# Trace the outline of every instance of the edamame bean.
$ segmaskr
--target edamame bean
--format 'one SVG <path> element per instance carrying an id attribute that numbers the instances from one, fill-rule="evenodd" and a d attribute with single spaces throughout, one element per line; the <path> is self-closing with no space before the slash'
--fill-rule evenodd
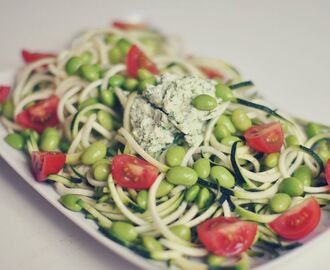
<path id="1" fill-rule="evenodd" d="M 163 180 L 160 184 L 157 190 L 156 194 L 156 198 L 159 198 L 167 195 L 174 187 L 174 185 L 165 180 Z"/>
<path id="2" fill-rule="evenodd" d="M 80 199 L 77 195 L 71 194 L 67 194 L 62 196 L 61 196 L 60 200 L 59 200 L 62 205 L 68 209 L 75 212 L 78 212 L 82 210 L 82 207 L 77 203 L 81 200 Z"/>
<path id="3" fill-rule="evenodd" d="M 224 138 L 221 140 L 221 143 L 227 146 L 231 147 L 234 143 L 234 142 L 238 141 L 239 143 L 237 145 L 238 147 L 243 145 L 243 143 L 239 137 L 233 136 L 229 136 Z"/>
<path id="4" fill-rule="evenodd" d="M 311 186 L 312 180 L 312 173 L 310 169 L 307 166 L 303 165 L 299 167 L 298 168 L 294 173 L 293 176 L 299 180 L 301 181 L 304 186 Z"/>
<path id="5" fill-rule="evenodd" d="M 13 148 L 17 150 L 23 150 L 25 145 L 25 140 L 23 136 L 19 134 L 15 133 L 10 133 L 12 134 L 8 134 L 4 139 L 8 145 L 9 145 Z"/>
<path id="6" fill-rule="evenodd" d="M 200 190 L 200 187 L 196 184 L 188 188 L 185 194 L 185 200 L 188 202 L 193 202 L 196 198 Z"/>
<path id="7" fill-rule="evenodd" d="M 111 114 L 107 112 L 100 110 L 97 114 L 97 119 L 101 126 L 102 126 L 106 129 L 110 131 L 113 129 L 113 120 Z"/>
<path id="8" fill-rule="evenodd" d="M 106 154 L 107 149 L 105 144 L 102 142 L 95 142 L 89 146 L 84 152 L 81 157 L 81 160 L 83 164 L 87 165 L 91 165 L 97 161 L 104 158 Z"/>
<path id="9" fill-rule="evenodd" d="M 212 267 L 217 267 L 218 265 L 218 267 L 222 265 L 226 259 L 226 257 L 220 256 L 213 254 L 209 254 L 207 260 L 208 265 Z"/>
<path id="10" fill-rule="evenodd" d="M 61 140 L 59 144 L 59 148 L 62 152 L 67 153 L 67 152 L 69 149 L 71 144 L 70 143 L 70 142 L 65 139 Z"/>
<path id="11" fill-rule="evenodd" d="M 288 147 L 296 145 L 299 145 L 298 138 L 294 135 L 289 135 L 285 138 L 286 144 Z"/>
<path id="12" fill-rule="evenodd" d="M 151 78 L 149 78 L 144 80 L 139 83 L 139 89 L 143 90 L 142 91 L 146 90 L 149 85 L 156 85 L 157 82 L 155 78 L 153 77 Z"/>
<path id="13" fill-rule="evenodd" d="M 138 79 L 143 81 L 144 80 L 148 79 L 153 77 L 152 73 L 148 70 L 143 68 L 140 68 L 138 71 Z"/>
<path id="14" fill-rule="evenodd" d="M 308 123 L 306 130 L 306 131 L 308 138 L 309 138 L 313 137 L 317 135 L 321 132 L 321 128 L 318 124 L 314 123 L 310 122 L 312 123 Z"/>
<path id="15" fill-rule="evenodd" d="M 117 74 L 110 77 L 109 82 L 110 86 L 115 87 L 121 87 L 123 84 L 125 80 L 125 77 L 123 75 Z"/>
<path id="16" fill-rule="evenodd" d="M 330 147 L 326 141 L 321 141 L 316 151 L 316 152 L 322 160 L 325 165 L 327 161 L 330 157 Z"/>
<path id="17" fill-rule="evenodd" d="M 118 41 L 118 37 L 114 34 L 108 34 L 105 38 L 105 43 L 108 44 L 112 44 L 112 45 L 116 43 Z"/>
<path id="18" fill-rule="evenodd" d="M 2 104 L 2 112 L 3 116 L 7 118 L 9 120 L 13 120 L 14 110 L 14 105 L 12 101 L 13 100 L 5 100 Z"/>
<path id="19" fill-rule="evenodd" d="M 167 172 L 166 177 L 167 181 L 175 185 L 180 185 L 189 186 L 193 185 L 197 182 L 198 178 L 197 174 L 193 169 L 189 167 L 178 166 L 172 168 Z"/>
<path id="20" fill-rule="evenodd" d="M 231 119 L 234 125 L 238 130 L 242 132 L 246 130 L 252 126 L 252 124 L 251 120 L 247 115 L 245 111 L 241 109 L 237 109 L 232 112 L 232 115 Z"/>
<path id="21" fill-rule="evenodd" d="M 291 198 L 288 194 L 284 193 L 278 193 L 273 196 L 274 197 L 270 200 L 269 204 L 272 211 L 276 213 L 280 213 L 286 211 L 289 207 L 291 203 Z"/>
<path id="22" fill-rule="evenodd" d="M 74 56 L 67 61 L 67 62 L 65 66 L 66 73 L 71 76 L 72 75 L 76 74 L 81 66 L 82 66 L 84 62 L 83 61 L 80 57 Z"/>
<path id="23" fill-rule="evenodd" d="M 95 65 L 83 64 L 80 68 L 81 74 L 84 79 L 90 82 L 92 82 L 98 80 L 100 77 L 99 68 L 96 66 Z"/>
<path id="24" fill-rule="evenodd" d="M 211 193 L 210 192 L 207 188 L 203 187 L 199 192 L 196 199 L 196 203 L 199 209 L 203 209 L 207 204 L 209 201 L 211 197 Z"/>
<path id="25" fill-rule="evenodd" d="M 216 90 L 215 93 L 217 97 L 222 99 L 224 101 L 231 101 L 235 99 L 234 95 L 233 95 L 232 91 L 228 86 L 221 83 L 218 83 L 215 87 Z"/>
<path id="26" fill-rule="evenodd" d="M 47 127 L 43 132 L 41 136 L 44 137 L 52 136 L 59 137 L 60 137 L 60 133 L 59 132 L 56 128 L 52 127 Z"/>
<path id="27" fill-rule="evenodd" d="M 110 49 L 108 53 L 108 58 L 110 63 L 112 64 L 116 64 L 120 63 L 123 59 L 123 56 L 121 51 L 120 48 L 116 47 L 114 47 Z"/>
<path id="28" fill-rule="evenodd" d="M 165 158 L 168 165 L 172 167 L 180 165 L 184 157 L 186 152 L 184 148 L 180 146 L 171 146 L 166 152 Z"/>
<path id="29" fill-rule="evenodd" d="M 95 167 L 102 164 L 106 164 L 110 169 L 110 164 L 109 160 L 108 160 L 104 158 L 105 159 L 101 159 L 99 160 L 94 163 L 93 162 L 92 169 L 93 169 L 97 168 Z"/>
<path id="30" fill-rule="evenodd" d="M 92 59 L 92 54 L 88 51 L 85 52 L 80 55 L 80 59 L 82 60 L 83 64 L 90 64 L 90 63 Z"/>
<path id="31" fill-rule="evenodd" d="M 109 90 L 104 90 L 100 91 L 100 99 L 102 103 L 110 107 L 114 107 L 116 101 L 116 97 L 114 92 L 112 88 L 107 89 Z"/>
<path id="32" fill-rule="evenodd" d="M 213 132 L 215 136 L 218 141 L 222 141 L 220 140 L 231 135 L 231 133 L 227 128 L 226 126 L 222 125 L 216 125 L 214 128 Z"/>
<path id="33" fill-rule="evenodd" d="M 46 128 L 43 132 L 41 136 L 40 145 L 41 150 L 50 152 L 53 151 L 57 150 L 58 147 L 60 142 L 60 135 L 57 129 L 55 128 Z"/>
<path id="34" fill-rule="evenodd" d="M 126 55 L 131 47 L 131 43 L 126 39 L 124 38 L 120 38 L 122 39 L 119 39 L 116 45 L 118 46 L 121 51 L 122 55 L 126 56 Z"/>
<path id="35" fill-rule="evenodd" d="M 32 132 L 32 129 L 28 129 L 26 128 L 21 131 L 21 135 L 26 139 L 27 139 L 31 136 Z"/>
<path id="36" fill-rule="evenodd" d="M 284 179 L 279 186 L 279 192 L 281 193 L 285 193 L 291 196 L 301 196 L 304 192 L 304 187 L 303 183 L 296 178 L 294 177 L 290 177 Z"/>
<path id="37" fill-rule="evenodd" d="M 126 222 L 120 221 L 113 223 L 110 229 L 110 232 L 115 236 L 122 240 L 132 242 L 130 241 L 134 241 L 138 236 L 138 234 L 136 230 L 132 224 Z"/>
<path id="38" fill-rule="evenodd" d="M 232 188 L 235 184 L 235 179 L 234 177 L 228 169 L 222 166 L 215 166 L 211 168 L 210 177 L 211 175 L 212 180 L 216 181 L 220 186 L 227 188 Z"/>
<path id="39" fill-rule="evenodd" d="M 138 194 L 137 198 L 136 198 L 138 206 L 139 206 L 144 209 L 148 208 L 147 207 L 148 201 L 148 194 L 147 190 L 141 190 Z"/>
<path id="40" fill-rule="evenodd" d="M 87 99 L 83 101 L 78 105 L 78 109 L 79 111 L 83 109 L 88 106 L 97 104 L 98 102 L 99 101 L 95 98 L 91 98 Z"/>
<path id="41" fill-rule="evenodd" d="M 209 160 L 205 158 L 201 158 L 194 162 L 194 163 L 193 167 L 197 174 L 199 178 L 205 179 L 209 176 L 211 168 Z"/>
<path id="42" fill-rule="evenodd" d="M 232 134 L 236 132 L 236 129 L 231 120 L 229 117 L 223 114 L 218 118 L 217 123 L 217 125 L 222 125 L 226 127 L 230 132 Z"/>
<path id="43" fill-rule="evenodd" d="M 109 165 L 110 164 L 100 164 L 96 166 L 95 167 L 93 170 L 94 179 L 98 181 L 106 181 L 108 177 L 110 172 Z"/>
<path id="44" fill-rule="evenodd" d="M 123 88 L 124 90 L 132 92 L 133 91 L 136 89 L 139 83 L 135 78 L 127 78 L 124 83 Z"/>
<path id="45" fill-rule="evenodd" d="M 264 164 L 269 168 L 273 168 L 277 166 L 279 161 L 280 154 L 278 153 L 272 153 L 267 155 L 264 161 Z"/>
<path id="46" fill-rule="evenodd" d="M 192 101 L 192 104 L 196 109 L 205 111 L 209 111 L 213 110 L 217 107 L 217 103 L 216 99 L 211 96 L 206 94 L 196 96 Z"/>
<path id="47" fill-rule="evenodd" d="M 170 227 L 170 230 L 178 237 L 184 240 L 189 241 L 190 241 L 191 237 L 191 231 L 189 227 L 185 225 L 178 225 Z"/>
<path id="48" fill-rule="evenodd" d="M 143 244 L 146 249 L 151 252 L 158 251 L 162 251 L 163 249 L 162 245 L 157 241 L 154 237 L 146 235 L 147 236 L 143 236 L 142 239 Z"/>

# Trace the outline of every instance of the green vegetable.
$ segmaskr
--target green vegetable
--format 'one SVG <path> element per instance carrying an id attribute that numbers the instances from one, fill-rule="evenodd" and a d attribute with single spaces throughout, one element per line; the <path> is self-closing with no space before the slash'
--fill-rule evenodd
<path id="1" fill-rule="evenodd" d="M 102 126 L 106 129 L 110 131 L 113 129 L 113 120 L 111 114 L 107 112 L 100 110 L 97 114 L 97 119 L 101 126 Z"/>
<path id="2" fill-rule="evenodd" d="M 110 229 L 110 232 L 117 237 L 122 240 L 132 242 L 130 241 L 134 241 L 138 236 L 138 234 L 137 232 L 132 224 L 125 222 L 119 221 L 113 223 Z"/>
<path id="3" fill-rule="evenodd" d="M 238 145 L 238 146 L 242 146 L 243 144 L 240 138 L 235 136 L 230 136 L 223 138 L 221 141 L 221 143 L 225 145 L 230 147 L 232 146 L 234 142 L 239 142 Z"/>
<path id="4" fill-rule="evenodd" d="M 70 142 L 65 139 L 64 139 L 62 140 L 61 140 L 59 144 L 59 148 L 62 152 L 66 153 L 69 149 L 71 144 L 70 143 Z"/>
<path id="5" fill-rule="evenodd" d="M 146 235 L 147 236 L 143 236 L 142 239 L 143 244 L 146 249 L 151 252 L 158 251 L 162 251 L 163 249 L 162 245 L 157 241 L 154 237 Z"/>
<path id="6" fill-rule="evenodd" d="M 270 207 L 273 212 L 280 213 L 286 211 L 289 207 L 291 203 L 291 198 L 288 194 L 284 193 L 278 193 L 274 195 L 274 196 L 270 201 L 269 203 Z"/>
<path id="7" fill-rule="evenodd" d="M 294 196 L 301 196 L 304 192 L 304 186 L 302 182 L 296 178 L 294 177 L 291 177 L 284 179 L 281 183 L 279 187 L 279 192 L 289 194 L 287 195 Z"/>
<path id="8" fill-rule="evenodd" d="M 210 175 L 212 179 L 213 180 L 219 184 L 221 186 L 227 188 L 232 188 L 235 184 L 235 179 L 234 177 L 228 169 L 222 166 L 215 166 L 211 168 L 211 170 Z"/>
<path id="9" fill-rule="evenodd" d="M 152 78 L 153 78 L 153 74 L 149 71 L 147 69 L 141 68 L 138 71 L 138 79 L 144 81 L 142 80 L 146 80 Z"/>
<path id="10" fill-rule="evenodd" d="M 201 158 L 194 162 L 194 164 L 193 167 L 197 174 L 199 178 L 205 179 L 209 176 L 211 168 L 209 160 L 205 158 Z"/>
<path id="11" fill-rule="evenodd" d="M 112 34 L 108 34 L 105 38 L 105 42 L 108 44 L 112 44 L 112 45 L 116 43 L 118 41 L 118 37 L 116 35 Z"/>
<path id="12" fill-rule="evenodd" d="M 219 267 L 225 262 L 226 258 L 222 256 L 220 256 L 213 254 L 209 254 L 207 258 L 207 263 L 212 267 Z"/>
<path id="13" fill-rule="evenodd" d="M 235 98 L 231 90 L 227 85 L 220 83 L 218 83 L 215 87 L 216 91 L 215 93 L 217 97 L 222 99 L 224 101 L 231 101 L 235 99 Z"/>
<path id="14" fill-rule="evenodd" d="M 23 150 L 25 145 L 25 139 L 22 135 L 15 133 L 10 133 L 12 134 L 8 134 L 4 139 L 8 145 L 9 145 L 13 148 L 17 150 Z"/>
<path id="15" fill-rule="evenodd" d="M 324 165 L 325 163 L 326 165 L 327 160 L 330 159 L 330 148 L 328 144 L 329 143 L 325 141 L 321 141 L 316 151 L 319 156 L 321 159 Z"/>
<path id="16" fill-rule="evenodd" d="M 223 114 L 218 118 L 217 123 L 217 125 L 222 125 L 226 127 L 229 131 L 232 134 L 236 132 L 236 129 L 233 123 L 229 117 Z"/>
<path id="17" fill-rule="evenodd" d="M 264 161 L 264 164 L 269 168 L 273 168 L 277 166 L 279 161 L 280 154 L 278 153 L 272 153 L 267 155 Z"/>
<path id="18" fill-rule="evenodd" d="M 166 177 L 167 181 L 175 185 L 182 185 L 189 186 L 193 185 L 197 182 L 198 178 L 197 174 L 193 169 L 189 167 L 178 166 L 172 168 L 167 172 Z"/>
<path id="19" fill-rule="evenodd" d="M 118 46 L 122 54 L 122 55 L 126 56 L 126 55 L 131 47 L 131 43 L 126 39 L 124 38 L 120 38 L 122 39 L 119 39 L 116 45 Z"/>
<path id="20" fill-rule="evenodd" d="M 61 137 L 59 132 L 56 128 L 52 128 L 48 127 L 50 128 L 46 128 L 43 132 L 40 139 L 40 146 L 41 150 L 51 152 L 51 151 L 55 151 L 58 149 Z"/>
<path id="21" fill-rule="evenodd" d="M 247 115 L 245 111 L 241 109 L 237 109 L 232 112 L 232 116 L 231 119 L 234 125 L 239 131 L 243 132 L 252 126 L 252 124 L 251 120 Z"/>
<path id="22" fill-rule="evenodd" d="M 76 74 L 81 66 L 85 63 L 84 62 L 80 57 L 74 56 L 67 61 L 67 62 L 65 66 L 66 73 L 71 76 L 72 75 Z"/>
<path id="23" fill-rule="evenodd" d="M 109 90 L 102 90 L 100 93 L 100 99 L 102 103 L 110 107 L 114 107 L 116 101 L 116 97 L 114 92 L 112 88 L 107 89 Z"/>
<path id="24" fill-rule="evenodd" d="M 137 198 L 136 198 L 138 206 L 142 207 L 141 208 L 145 209 L 147 208 L 148 200 L 148 191 L 146 190 L 141 190 L 138 194 Z"/>
<path id="25" fill-rule="evenodd" d="M 298 138 L 294 135 L 289 135 L 285 138 L 286 144 L 288 147 L 296 145 L 299 145 Z"/>
<path id="26" fill-rule="evenodd" d="M 105 163 L 101 164 L 99 164 L 93 168 L 93 173 L 95 180 L 102 181 L 106 181 L 109 175 L 110 171 L 109 164 Z"/>
<path id="27" fill-rule="evenodd" d="M 82 207 L 77 203 L 81 200 L 80 199 L 77 195 L 70 194 L 65 195 L 61 196 L 60 200 L 59 200 L 62 205 L 68 209 L 75 212 L 78 212 L 82 210 Z"/>
<path id="28" fill-rule="evenodd" d="M 310 169 L 307 166 L 303 165 L 302 165 L 294 172 L 293 176 L 299 180 L 301 181 L 304 186 L 311 186 L 312 180 L 312 173 Z"/>
<path id="29" fill-rule="evenodd" d="M 201 95 L 199 95 L 192 100 L 192 105 L 199 110 L 208 111 L 210 111 L 216 108 L 217 107 L 217 103 L 216 99 L 209 95 L 203 94 Z"/>
<path id="30" fill-rule="evenodd" d="M 81 160 L 83 164 L 87 165 L 91 165 L 97 161 L 104 158 L 106 154 L 107 149 L 105 144 L 102 142 L 95 142 L 92 144 L 86 149 L 85 150 L 81 157 Z"/>
<path id="31" fill-rule="evenodd" d="M 231 133 L 225 125 L 219 125 L 219 124 L 215 126 L 213 132 L 217 140 L 220 141 L 224 138 L 230 136 L 231 134 Z"/>
<path id="32" fill-rule="evenodd" d="M 95 98 L 91 98 L 87 99 L 83 101 L 78 105 L 78 109 L 79 111 L 83 109 L 88 106 L 97 104 L 98 102 L 99 101 Z"/>
<path id="33" fill-rule="evenodd" d="M 125 81 L 123 86 L 124 90 L 130 91 L 130 92 L 134 91 L 137 87 L 139 83 L 135 78 L 127 78 Z"/>
<path id="34" fill-rule="evenodd" d="M 92 82 L 98 80 L 100 77 L 100 75 L 98 67 L 94 65 L 85 64 L 80 67 L 81 76 L 86 80 Z"/>
<path id="35" fill-rule="evenodd" d="M 139 90 L 140 88 L 143 92 L 147 87 L 149 85 L 156 85 L 157 82 L 155 78 L 153 76 L 152 78 L 146 79 L 140 82 L 139 85 Z"/>
<path id="36" fill-rule="evenodd" d="M 89 52 L 87 51 L 85 52 L 80 55 L 80 59 L 82 60 L 83 64 L 90 64 L 90 63 L 92 59 L 92 54 Z"/>
<path id="37" fill-rule="evenodd" d="M 185 200 L 188 202 L 193 202 L 196 198 L 200 190 L 200 189 L 199 185 L 196 184 L 188 188 L 185 194 Z"/>
<path id="38" fill-rule="evenodd" d="M 306 128 L 306 132 L 308 137 L 309 138 L 313 137 L 317 135 L 321 132 L 321 128 L 320 125 L 311 122 L 310 124 L 309 122 Z"/>
<path id="39" fill-rule="evenodd" d="M 203 209 L 206 205 L 210 199 L 211 198 L 211 194 L 208 188 L 204 187 L 203 187 L 199 192 L 196 199 L 196 203 L 199 209 Z"/>
<path id="40" fill-rule="evenodd" d="M 189 227 L 184 225 L 175 225 L 177 226 L 172 226 L 170 229 L 176 236 L 184 240 L 189 241 L 190 241 L 191 237 L 191 232 Z"/>
<path id="41" fill-rule="evenodd" d="M 167 195 L 174 187 L 174 185 L 165 180 L 163 180 L 160 184 L 157 190 L 156 194 L 156 198 L 159 198 Z"/>
<path id="42" fill-rule="evenodd" d="M 115 87 L 120 87 L 124 84 L 125 80 L 125 77 L 123 75 L 117 74 L 110 77 L 109 82 L 110 86 Z"/>
<path id="43" fill-rule="evenodd" d="M 114 47 L 110 49 L 108 53 L 108 58 L 110 63 L 112 64 L 116 64 L 120 63 L 123 59 L 123 56 L 121 51 L 120 48 L 116 47 Z"/>
<path id="44" fill-rule="evenodd" d="M 2 104 L 2 113 L 4 117 L 5 117 L 9 120 L 13 120 L 14 112 L 14 105 L 12 101 L 13 100 L 5 100 Z"/>
<path id="45" fill-rule="evenodd" d="M 186 153 L 184 148 L 180 146 L 171 146 L 166 152 L 165 158 L 168 165 L 172 167 L 180 165 Z"/>

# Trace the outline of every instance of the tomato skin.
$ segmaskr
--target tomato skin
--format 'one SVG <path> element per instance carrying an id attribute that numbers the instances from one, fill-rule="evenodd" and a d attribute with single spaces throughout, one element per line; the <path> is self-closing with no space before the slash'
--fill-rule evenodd
<path id="1" fill-rule="evenodd" d="M 255 125 L 251 127 L 244 132 L 244 136 L 246 140 L 248 145 L 253 149 L 263 153 L 270 153 L 279 152 L 284 142 L 284 133 L 281 124 L 277 122 L 273 122 L 259 125 Z"/>
<path id="2" fill-rule="evenodd" d="M 207 67 L 201 66 L 199 68 L 209 79 L 220 78 L 222 81 L 225 77 L 222 73 L 221 74 L 218 70 Z"/>
<path id="3" fill-rule="evenodd" d="M 36 151 L 32 152 L 32 165 L 33 173 L 36 179 L 36 180 L 41 182 L 47 180 L 47 178 L 50 174 L 54 174 L 57 173 L 64 167 L 66 159 L 66 155 L 64 153 L 58 152 L 43 152 Z"/>
<path id="4" fill-rule="evenodd" d="M 233 256 L 238 255 L 242 253 L 248 249 L 253 243 L 257 232 L 257 224 L 250 222 L 242 221 L 237 218 L 232 217 L 228 218 L 224 217 L 217 217 L 205 221 L 197 226 L 197 230 L 198 236 L 201 241 L 204 245 L 208 251 L 220 256 Z"/>
<path id="5" fill-rule="evenodd" d="M 155 64 L 149 59 L 147 57 L 136 45 L 132 45 L 129 51 L 128 52 L 126 60 L 127 73 L 129 76 L 134 78 L 137 77 L 137 73 L 139 68 L 144 68 L 154 74 L 159 74 L 159 72 Z"/>
<path id="6" fill-rule="evenodd" d="M 122 21 L 114 21 L 112 25 L 114 27 L 123 30 L 137 30 L 144 29 L 146 28 L 145 24 L 141 23 L 130 23 Z"/>
<path id="7" fill-rule="evenodd" d="M 55 54 L 47 53 L 43 53 L 33 52 L 26 50 L 22 50 L 21 55 L 22 53 L 22 57 L 25 63 L 29 64 L 44 58 L 55 57 L 57 56 Z"/>
<path id="8" fill-rule="evenodd" d="M 0 103 L 5 101 L 7 98 L 11 89 L 11 87 L 6 85 L 0 85 Z"/>
<path id="9" fill-rule="evenodd" d="M 146 161 L 142 159 L 137 158 L 137 157 L 125 154 L 121 154 L 115 156 L 112 161 L 112 175 L 115 183 L 122 187 L 136 189 L 136 190 L 147 189 L 154 183 L 159 173 L 159 169 Z"/>
<path id="10" fill-rule="evenodd" d="M 329 186 L 330 186 L 330 159 L 328 159 L 326 163 L 325 176 L 326 174 L 326 180 Z"/>
<path id="11" fill-rule="evenodd" d="M 306 236 L 314 230 L 317 226 L 320 220 L 320 216 L 321 212 L 320 207 L 316 199 L 311 197 L 301 203 L 293 207 L 268 224 L 271 229 L 280 236 L 288 240 L 298 240 Z"/>
<path id="12" fill-rule="evenodd" d="M 57 107 L 59 102 L 59 98 L 54 95 L 46 99 L 42 100 L 28 108 L 24 110 L 16 116 L 16 122 L 22 126 L 26 128 L 30 128 L 40 133 L 47 127 L 54 127 L 59 124 L 59 120 L 57 116 Z"/>

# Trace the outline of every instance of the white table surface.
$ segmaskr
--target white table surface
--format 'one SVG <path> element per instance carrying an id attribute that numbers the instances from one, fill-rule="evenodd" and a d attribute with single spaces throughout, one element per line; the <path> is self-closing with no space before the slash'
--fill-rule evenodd
<path id="1" fill-rule="evenodd" d="M 112 19 L 127 16 L 143 16 L 166 32 L 181 35 L 187 46 L 189 52 L 224 58 L 239 68 L 247 79 L 253 79 L 262 93 L 275 104 L 289 112 L 307 118 L 330 124 L 330 91 L 329 87 L 330 43 L 330 1 L 177 1 L 81 1 L 58 0 L 54 1 L 36 1 L 0 0 L 0 70 L 16 67 L 22 64 L 19 53 L 22 48 L 50 51 L 56 51 L 66 46 L 74 35 L 82 29 L 107 25 Z M 34 191 L 0 158 L 0 269 L 34 269 L 72 269 L 87 270 L 136 269 L 133 265 L 107 250 L 56 211 L 39 195 Z M 329 269 L 330 237 L 328 233 L 322 240 L 312 243 L 309 250 L 293 257 L 290 261 L 277 265 L 276 269 Z"/>

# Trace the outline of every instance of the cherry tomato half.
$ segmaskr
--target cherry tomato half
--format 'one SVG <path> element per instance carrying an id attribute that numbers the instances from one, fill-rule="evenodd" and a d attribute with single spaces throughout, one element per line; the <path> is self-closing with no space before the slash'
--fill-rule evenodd
<path id="1" fill-rule="evenodd" d="M 146 161 L 130 155 L 124 154 L 120 154 L 122 155 L 117 155 L 113 158 L 112 163 L 112 175 L 114 180 L 116 184 L 120 185 L 121 187 L 130 188 L 138 190 L 143 189 L 148 189 L 155 181 L 159 173 L 159 169 Z"/>
<path id="2" fill-rule="evenodd" d="M 245 251 L 252 245 L 256 235 L 257 231 L 257 226 L 255 223 L 244 221 L 242 221 L 237 218 L 232 217 L 228 218 L 224 217 L 217 217 L 205 221 L 197 226 L 197 230 L 198 236 L 201 241 L 208 251 L 220 256 L 231 256 L 238 255 Z"/>
<path id="3" fill-rule="evenodd" d="M 44 58 L 55 57 L 57 56 L 54 54 L 49 53 L 45 53 L 31 52 L 27 50 L 22 50 L 21 55 L 22 53 L 22 57 L 27 64 L 37 61 Z"/>
<path id="4" fill-rule="evenodd" d="M 213 69 L 208 67 L 200 66 L 199 68 L 205 75 L 206 76 L 210 79 L 218 78 L 222 80 L 223 80 L 225 76 L 219 71 L 215 69 Z"/>
<path id="5" fill-rule="evenodd" d="M 0 85 L 0 103 L 5 101 L 9 94 L 11 88 L 9 87 L 11 86 Z"/>
<path id="6" fill-rule="evenodd" d="M 330 185 L 330 159 L 328 159 L 326 165 L 325 173 L 326 177 L 326 182 L 327 180 L 328 185 Z"/>
<path id="7" fill-rule="evenodd" d="M 144 29 L 146 28 L 145 24 L 141 23 L 132 23 L 121 21 L 114 21 L 112 25 L 113 25 L 113 27 L 123 30 L 135 30 Z"/>
<path id="8" fill-rule="evenodd" d="M 248 145 L 255 150 L 264 153 L 270 153 L 279 152 L 284 142 L 284 135 L 282 127 L 280 123 L 276 122 L 272 122 L 270 123 L 258 125 L 254 125 L 245 131 L 244 136 L 246 140 Z"/>
<path id="9" fill-rule="evenodd" d="M 147 57 L 136 45 L 132 45 L 127 55 L 126 62 L 127 71 L 128 75 L 135 78 L 137 74 L 139 68 L 144 68 L 154 74 L 158 74 L 159 73 L 157 68 L 155 64 L 149 59 Z"/>
<path id="10" fill-rule="evenodd" d="M 50 174 L 54 174 L 57 173 L 64 167 L 66 159 L 66 155 L 64 153 L 58 152 L 41 152 L 36 151 L 32 152 L 32 165 L 33 173 L 36 178 L 37 181 L 45 181 Z"/>
<path id="11" fill-rule="evenodd" d="M 19 113 L 16 118 L 16 122 L 22 126 L 26 128 L 30 128 L 35 130 L 40 133 L 47 127 L 53 127 L 58 125 L 59 121 L 57 115 L 57 108 L 59 100 L 57 96 L 54 95 L 44 100 L 40 101 L 28 108 Z"/>
<path id="12" fill-rule="evenodd" d="M 269 227 L 276 233 L 280 236 L 286 239 L 291 240 L 298 240 L 306 236 L 315 229 L 318 224 L 320 220 L 320 206 L 315 198 L 312 197 L 305 200 L 301 203 L 293 207 L 281 215 L 269 224 Z"/>

